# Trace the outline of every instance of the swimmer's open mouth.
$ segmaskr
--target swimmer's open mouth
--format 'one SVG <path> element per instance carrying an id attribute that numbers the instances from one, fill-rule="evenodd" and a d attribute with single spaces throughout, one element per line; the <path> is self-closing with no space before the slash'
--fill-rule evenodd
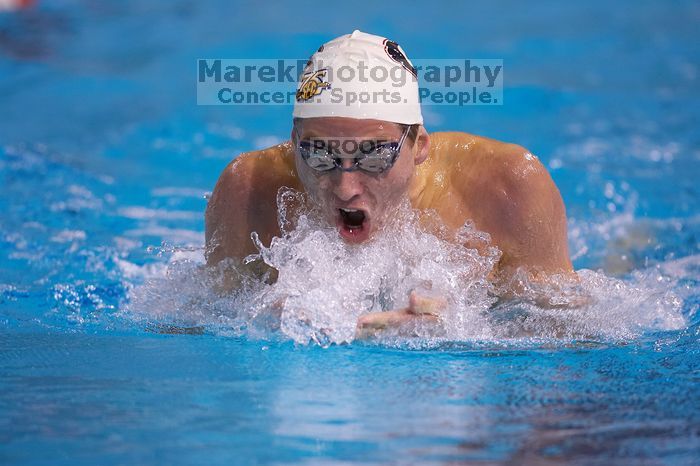
<path id="1" fill-rule="evenodd" d="M 338 225 L 341 236 L 346 240 L 352 242 L 361 242 L 367 239 L 369 235 L 369 219 L 366 211 L 361 209 L 343 208 L 338 209 L 339 214 Z"/>
<path id="2" fill-rule="evenodd" d="M 366 216 L 364 211 L 357 209 L 346 209 L 343 208 L 339 209 L 341 217 L 346 225 L 351 228 L 360 228 L 364 222 Z"/>

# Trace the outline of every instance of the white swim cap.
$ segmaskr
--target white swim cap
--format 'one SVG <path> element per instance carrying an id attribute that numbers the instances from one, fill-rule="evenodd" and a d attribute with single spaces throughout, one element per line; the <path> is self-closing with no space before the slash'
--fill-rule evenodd
<path id="1" fill-rule="evenodd" d="M 294 118 L 333 117 L 345 117 L 361 119 L 374 119 L 404 124 L 423 124 L 415 69 L 398 44 L 385 38 L 356 30 L 351 34 L 341 36 L 321 46 L 308 61 L 298 85 L 293 114 Z"/>

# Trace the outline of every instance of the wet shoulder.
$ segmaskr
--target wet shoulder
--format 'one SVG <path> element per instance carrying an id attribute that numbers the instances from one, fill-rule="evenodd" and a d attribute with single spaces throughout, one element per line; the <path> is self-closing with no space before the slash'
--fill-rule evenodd
<path id="1" fill-rule="evenodd" d="M 285 142 L 265 149 L 242 153 L 232 160 L 223 172 L 219 182 L 225 186 L 224 191 L 238 193 L 243 191 L 252 199 L 263 193 L 272 192 L 276 193 L 280 187 L 285 186 L 300 190 L 301 185 L 298 179 L 294 162 L 293 151 L 289 142 Z"/>
<path id="2" fill-rule="evenodd" d="M 431 134 L 431 150 L 426 169 L 426 176 L 429 172 L 434 178 L 434 173 L 441 173 L 446 182 L 447 187 L 456 188 L 462 190 L 470 187 L 478 189 L 495 189 L 502 188 L 525 177 L 534 170 L 539 170 L 541 165 L 535 156 L 522 146 L 510 143 L 462 132 L 442 132 Z"/>
<path id="3" fill-rule="evenodd" d="M 242 153 L 231 161 L 226 171 L 233 175 L 241 175 L 252 177 L 259 181 L 264 181 L 265 179 L 286 178 L 296 179 L 296 169 L 294 163 L 294 155 L 289 141 L 260 150 Z"/>

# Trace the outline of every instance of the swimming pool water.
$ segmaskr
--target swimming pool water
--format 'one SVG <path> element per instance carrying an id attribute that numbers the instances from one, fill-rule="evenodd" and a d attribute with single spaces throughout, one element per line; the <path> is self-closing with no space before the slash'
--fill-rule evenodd
<path id="1" fill-rule="evenodd" d="M 488 5 L 336 5 L 322 8 L 316 1 L 260 6 L 219 1 L 96 2 L 60 0 L 20 13 L 0 13 L 0 459 L 4 463 L 136 464 L 371 463 L 423 464 L 473 461 L 489 464 L 697 464 L 700 453 L 699 205 L 698 177 L 700 173 L 698 5 L 692 2 L 560 3 L 495 2 Z M 326 40 L 356 28 L 393 38 L 414 58 L 503 58 L 505 69 L 505 106 L 461 109 L 439 105 L 424 109 L 428 131 L 459 130 L 519 143 L 535 153 L 549 169 L 568 207 L 570 249 L 576 269 L 594 269 L 634 286 L 658 286 L 675 296 L 683 326 L 639 331 L 626 338 L 462 341 L 423 351 L 359 343 L 322 348 L 277 338 L 250 338 L 211 323 L 193 334 L 163 334 L 160 320 L 138 316 L 128 306 L 145 283 L 174 271 L 173 260 L 202 256 L 205 201 L 223 167 L 235 154 L 280 142 L 290 133 L 290 107 L 196 107 L 195 60 L 202 57 L 259 58 L 306 56 Z M 198 309 L 182 300 L 200 297 L 191 290 L 169 290 L 169 300 L 151 301 L 165 307 Z M 648 305 L 640 302 L 616 312 L 633 325 L 638 314 L 650 315 Z"/>

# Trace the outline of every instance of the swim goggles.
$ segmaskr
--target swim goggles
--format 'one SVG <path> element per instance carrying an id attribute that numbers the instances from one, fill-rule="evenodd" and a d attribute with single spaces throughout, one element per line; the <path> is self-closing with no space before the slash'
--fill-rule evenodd
<path id="1" fill-rule="evenodd" d="M 332 170 L 336 168 L 344 172 L 352 172 L 358 170 L 377 174 L 388 170 L 393 166 L 401 151 L 404 142 L 411 129 L 411 125 L 407 125 L 398 141 L 382 142 L 364 141 L 358 144 L 354 153 L 342 153 L 336 148 L 321 139 L 311 140 L 301 140 L 295 127 L 295 133 L 297 141 L 296 148 L 302 158 L 308 166 L 317 171 L 324 172 Z M 343 159 L 349 159 L 353 161 L 352 167 L 343 168 Z"/>

